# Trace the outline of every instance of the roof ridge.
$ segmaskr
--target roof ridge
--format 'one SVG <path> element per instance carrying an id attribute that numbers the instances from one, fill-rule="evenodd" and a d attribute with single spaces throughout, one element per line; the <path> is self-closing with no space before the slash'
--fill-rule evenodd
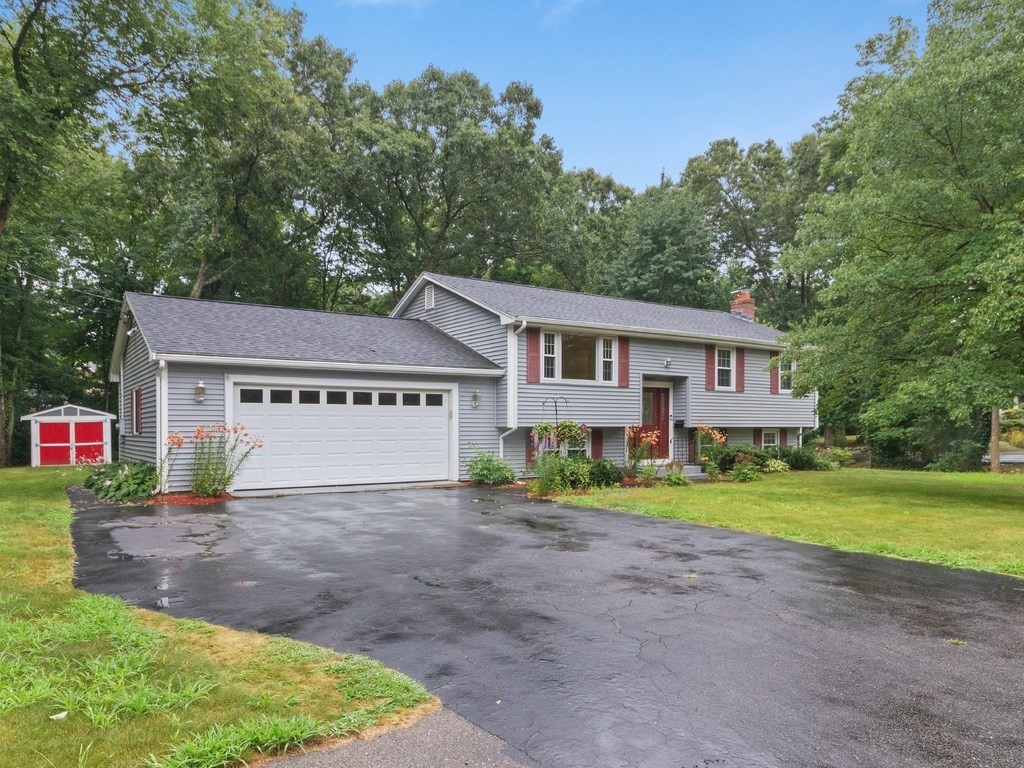
<path id="1" fill-rule="evenodd" d="M 264 304 L 252 302 L 236 301 L 221 299 L 211 299 L 129 291 L 125 295 L 146 298 L 168 299 L 201 303 L 206 304 L 218 304 L 232 306 L 256 307 L 262 309 L 275 309 L 333 316 L 345 316 L 376 319 L 400 320 L 410 322 L 421 322 L 418 318 L 394 317 L 373 314 L 327 310 L 271 304 Z"/>
<path id="2" fill-rule="evenodd" d="M 425 272 L 424 275 L 431 277 L 448 278 L 516 287 L 560 293 L 570 294 L 576 296 L 583 296 L 628 303 L 640 304 L 671 309 L 683 309 L 696 312 L 735 317 L 730 311 L 701 308 L 684 305 L 677 305 L 641 299 L 635 299 L 561 288 L 552 288 L 521 283 L 516 283 L 485 278 L 448 275 L 443 273 Z M 771 326 L 756 320 L 752 321 L 743 321 L 777 330 Z"/>

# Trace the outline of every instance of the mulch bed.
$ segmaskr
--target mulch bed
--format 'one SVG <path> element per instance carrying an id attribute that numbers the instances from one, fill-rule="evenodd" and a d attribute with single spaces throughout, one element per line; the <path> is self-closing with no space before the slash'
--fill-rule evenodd
<path id="1" fill-rule="evenodd" d="M 178 505 L 198 506 L 212 504 L 236 499 L 237 497 L 226 493 L 213 497 L 201 497 L 185 492 L 177 492 L 173 493 L 161 494 L 153 496 L 145 502 L 146 504 L 180 506 Z"/>

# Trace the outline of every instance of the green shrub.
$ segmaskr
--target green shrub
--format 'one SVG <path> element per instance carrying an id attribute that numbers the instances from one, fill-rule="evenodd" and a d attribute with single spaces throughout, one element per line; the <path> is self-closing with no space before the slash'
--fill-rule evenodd
<path id="1" fill-rule="evenodd" d="M 98 465 L 90 472 L 83 484 L 95 493 L 98 498 L 105 500 L 121 500 L 148 497 L 156 490 L 158 482 L 158 472 L 154 465 L 144 462 L 123 462 L 118 464 Z"/>
<path id="2" fill-rule="evenodd" d="M 777 451 L 777 457 L 786 462 L 792 470 L 804 471 L 819 469 L 818 465 L 818 455 L 812 448 L 806 447 L 780 447 Z"/>
<path id="3" fill-rule="evenodd" d="M 684 472 L 678 469 L 674 469 L 667 471 L 663 479 L 663 480 L 666 485 L 673 486 L 689 486 L 693 484 L 693 481 L 684 474 Z"/>
<path id="4" fill-rule="evenodd" d="M 741 483 L 756 481 L 762 479 L 761 471 L 755 462 L 751 461 L 737 463 L 728 473 L 730 478 L 735 482 L 743 482 Z"/>
<path id="5" fill-rule="evenodd" d="M 984 449 L 982 445 L 970 440 L 958 440 L 949 444 L 948 450 L 938 456 L 935 461 L 927 465 L 926 469 L 931 471 L 948 472 L 976 471 L 982 469 L 982 463 L 981 459 Z"/>
<path id="6" fill-rule="evenodd" d="M 657 478 L 657 469 L 654 465 L 648 464 L 644 464 L 639 470 L 636 476 L 639 481 L 646 483 L 653 483 Z"/>
<path id="7" fill-rule="evenodd" d="M 593 487 L 607 487 L 618 485 L 623 480 L 623 470 L 608 458 L 601 458 L 592 462 L 590 469 L 590 480 Z"/>
<path id="8" fill-rule="evenodd" d="M 502 485 L 514 482 L 516 478 L 515 472 L 507 462 L 493 453 L 477 450 L 467 464 L 467 474 L 471 481 L 481 484 L 492 485 Z"/>
<path id="9" fill-rule="evenodd" d="M 773 458 L 767 460 L 761 468 L 762 473 L 779 473 L 788 472 L 790 469 L 789 465 L 783 460 L 777 458 Z"/>
<path id="10" fill-rule="evenodd" d="M 558 471 L 560 490 L 584 490 L 591 487 L 591 460 L 585 456 L 571 456 L 559 457 Z"/>
<path id="11" fill-rule="evenodd" d="M 537 477 L 535 485 L 532 490 L 536 495 L 547 496 L 557 493 L 561 491 L 560 464 L 561 458 L 557 453 L 549 452 L 543 452 L 537 456 L 535 465 Z"/>
<path id="12" fill-rule="evenodd" d="M 821 453 L 840 466 L 847 466 L 853 463 L 854 458 L 853 451 L 837 447 L 823 450 Z"/>

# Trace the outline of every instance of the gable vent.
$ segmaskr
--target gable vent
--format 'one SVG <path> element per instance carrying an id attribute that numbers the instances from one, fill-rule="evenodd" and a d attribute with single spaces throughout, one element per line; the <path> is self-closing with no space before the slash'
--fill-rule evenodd
<path id="1" fill-rule="evenodd" d="M 428 310 L 435 308 L 435 296 L 434 285 L 426 285 L 424 292 L 424 308 Z"/>

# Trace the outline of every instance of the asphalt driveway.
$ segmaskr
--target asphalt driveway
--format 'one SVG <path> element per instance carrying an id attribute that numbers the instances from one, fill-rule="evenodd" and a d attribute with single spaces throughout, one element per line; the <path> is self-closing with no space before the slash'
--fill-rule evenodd
<path id="1" fill-rule="evenodd" d="M 140 605 L 241 628 L 281 634 L 377 658 L 422 681 L 450 708 L 549 768 L 623 766 L 754 768 L 762 766 L 1014 766 L 1024 765 L 1024 580 L 887 559 L 670 521 L 530 501 L 502 491 L 461 488 L 250 499 L 197 508 L 79 505 L 73 526 L 79 588 L 121 596 Z"/>

